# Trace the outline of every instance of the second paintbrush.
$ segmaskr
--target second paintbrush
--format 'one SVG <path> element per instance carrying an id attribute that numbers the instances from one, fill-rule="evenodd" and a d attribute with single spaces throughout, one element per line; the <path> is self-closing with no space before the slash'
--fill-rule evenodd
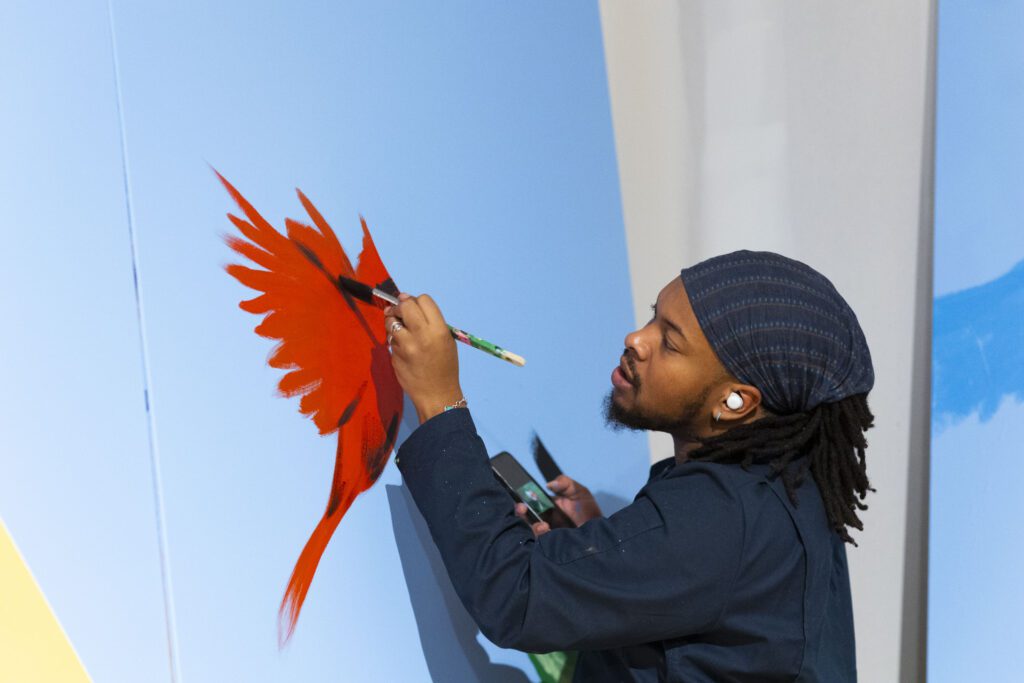
<path id="1" fill-rule="evenodd" d="M 525 359 L 490 342 L 475 336 L 448 324 L 448 329 L 456 340 L 488 353 L 518 366 L 525 366 Z M 401 302 L 395 297 L 388 293 L 347 277 L 338 276 L 338 283 L 354 297 L 372 305 L 374 297 L 396 306 Z"/>

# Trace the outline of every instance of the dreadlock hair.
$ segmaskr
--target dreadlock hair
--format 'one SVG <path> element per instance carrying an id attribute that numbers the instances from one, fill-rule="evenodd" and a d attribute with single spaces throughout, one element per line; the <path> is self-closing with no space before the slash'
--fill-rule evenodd
<path id="1" fill-rule="evenodd" d="M 865 451 L 867 443 L 863 432 L 873 426 L 874 417 L 868 407 L 866 393 L 849 396 L 836 402 L 822 403 L 809 411 L 780 416 L 770 415 L 751 423 L 741 425 L 704 441 L 688 458 L 706 462 L 739 463 L 745 470 L 753 463 L 770 463 L 774 476 L 781 473 L 787 494 L 794 506 L 798 504 L 795 492 L 803 482 L 809 469 L 819 488 L 830 525 L 846 542 L 858 545 L 847 532 L 847 527 L 864 530 L 856 510 L 866 510 L 868 506 L 861 502 L 871 488 L 866 474 Z"/>

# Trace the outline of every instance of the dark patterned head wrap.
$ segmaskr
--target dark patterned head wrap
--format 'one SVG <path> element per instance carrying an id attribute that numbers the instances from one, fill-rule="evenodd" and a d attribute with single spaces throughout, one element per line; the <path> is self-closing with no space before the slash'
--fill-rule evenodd
<path id="1" fill-rule="evenodd" d="M 870 353 L 857 317 L 829 280 L 806 264 L 771 252 L 739 251 L 709 259 L 681 271 L 681 277 L 699 324 L 724 367 L 740 381 L 760 389 L 765 408 L 779 415 L 808 411 L 821 403 L 834 402 L 852 395 L 868 392 L 873 387 L 874 375 Z"/>

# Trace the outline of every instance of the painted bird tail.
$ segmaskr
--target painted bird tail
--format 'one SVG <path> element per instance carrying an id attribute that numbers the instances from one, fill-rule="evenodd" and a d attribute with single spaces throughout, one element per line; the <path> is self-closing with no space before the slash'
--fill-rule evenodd
<path id="1" fill-rule="evenodd" d="M 279 609 L 278 620 L 278 639 L 279 647 L 284 647 L 292 636 L 304 601 L 321 558 L 336 528 L 356 497 L 366 488 L 365 482 L 359 481 L 359 477 L 346 478 L 338 471 L 342 469 L 340 442 L 329 502 L 326 510 L 303 549 L 292 572 Z"/>

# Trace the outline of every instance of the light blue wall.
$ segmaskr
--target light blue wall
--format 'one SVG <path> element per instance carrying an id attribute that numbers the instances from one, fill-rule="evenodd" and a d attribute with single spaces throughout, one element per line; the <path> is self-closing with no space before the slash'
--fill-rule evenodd
<path id="1" fill-rule="evenodd" d="M 106 8 L 100 3 L 67 3 L 58 11 L 34 2 L 0 2 L 0 137 L 0 309 L 4 313 L 0 339 L 0 514 L 90 673 L 98 681 L 168 681 L 167 651 L 139 343 L 125 205 L 116 103 Z"/>
<path id="2" fill-rule="evenodd" d="M 220 240 L 231 204 L 206 164 L 216 166 L 276 225 L 302 212 L 292 188 L 308 194 L 353 252 L 358 251 L 358 214 L 366 216 L 386 264 L 403 290 L 433 294 L 449 320 L 527 357 L 521 370 L 469 349 L 459 349 L 464 389 L 490 451 L 509 450 L 527 460 L 531 431 L 536 428 L 566 471 L 614 500 L 630 499 L 646 478 L 647 446 L 642 436 L 605 431 L 599 407 L 633 318 L 597 3 L 133 3 L 114 0 L 112 14 L 120 71 L 130 195 L 125 192 L 108 10 L 101 1 L 55 9 L 7 2 L 0 11 L 0 83 L 3 87 L 0 225 L 6 238 L 0 295 L 18 333 L 4 336 L 5 394 L 0 511 L 96 681 L 167 680 L 166 638 L 126 202 L 131 197 L 148 358 L 155 445 L 161 464 L 180 681 L 426 680 L 446 668 L 494 680 L 524 680 L 504 663 L 528 671 L 526 656 L 473 644 L 474 634 L 421 539 L 392 464 L 376 487 L 356 501 L 327 549 L 289 648 L 276 648 L 276 610 L 293 563 L 326 504 L 335 446 L 273 390 L 280 373 L 264 364 L 272 343 L 251 333 L 258 320 L 236 306 L 251 294 L 220 269 L 233 256 Z"/>
<path id="3" fill-rule="evenodd" d="M 1018 521 L 1024 464 L 1024 270 L 1024 92 L 1024 0 L 981 2 L 944 0 L 939 4 L 936 165 L 935 288 L 933 348 L 933 402 L 928 627 L 928 681 L 939 682 L 1019 680 L 1024 638 L 1018 625 L 1024 602 L 1020 581 L 1024 558 Z"/>

